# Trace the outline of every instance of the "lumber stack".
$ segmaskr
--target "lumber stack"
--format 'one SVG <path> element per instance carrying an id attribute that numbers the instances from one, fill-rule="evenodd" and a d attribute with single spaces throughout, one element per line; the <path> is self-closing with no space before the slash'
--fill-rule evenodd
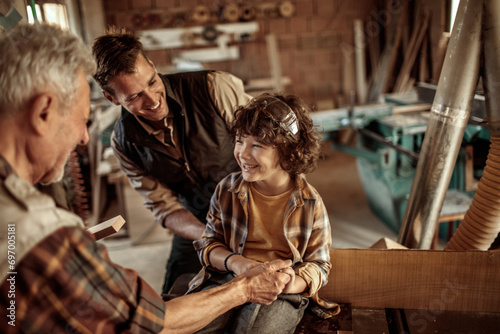
<path id="1" fill-rule="evenodd" d="M 440 13 L 430 9 L 420 2 L 404 1 L 395 2 L 386 1 L 383 8 L 378 8 L 371 12 L 371 16 L 365 19 L 363 23 L 365 34 L 360 37 L 360 21 L 356 21 L 353 27 L 356 45 L 364 45 L 362 49 L 356 47 L 357 54 L 364 53 L 365 63 L 356 62 L 355 74 L 357 103 L 361 104 L 377 102 L 381 95 L 389 93 L 404 93 L 409 91 L 419 82 L 438 82 L 446 50 L 450 36 L 449 32 L 444 31 L 444 27 L 440 26 L 443 31 L 439 32 L 436 24 Z M 353 90 L 353 85 L 343 80 L 344 91 Z M 372 33 L 375 21 L 379 24 L 380 33 Z M 374 13 L 380 14 L 374 19 Z M 443 13 L 446 8 L 442 8 Z M 359 40 L 364 37 L 364 41 Z"/>

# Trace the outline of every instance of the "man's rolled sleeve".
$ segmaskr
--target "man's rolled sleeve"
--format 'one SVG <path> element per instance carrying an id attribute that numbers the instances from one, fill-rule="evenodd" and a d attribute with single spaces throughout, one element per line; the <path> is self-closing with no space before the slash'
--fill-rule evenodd
<path id="1" fill-rule="evenodd" d="M 243 81 L 239 78 L 229 73 L 220 71 L 216 71 L 208 74 L 207 79 L 210 94 L 216 106 L 216 110 L 218 110 L 228 126 L 234 121 L 234 112 L 238 106 L 247 104 L 252 98 L 252 96 L 246 93 L 244 89 Z"/>

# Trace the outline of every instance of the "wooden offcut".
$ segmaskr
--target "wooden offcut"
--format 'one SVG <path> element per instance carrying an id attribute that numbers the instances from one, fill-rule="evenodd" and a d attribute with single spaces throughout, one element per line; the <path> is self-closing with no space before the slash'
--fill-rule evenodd
<path id="1" fill-rule="evenodd" d="M 372 249 L 408 249 L 407 247 L 400 244 L 388 238 L 384 237 L 380 239 L 369 248 Z"/>
<path id="2" fill-rule="evenodd" d="M 401 105 L 397 105 L 393 107 L 393 113 L 394 115 L 399 114 L 412 113 L 430 111 L 432 105 L 430 104 L 423 103 L 419 103 L 417 104 Z"/>
<path id="3" fill-rule="evenodd" d="M 394 92 L 403 92 L 407 91 L 408 83 L 410 79 L 410 73 L 414 64 L 419 51 L 426 35 L 430 20 L 430 13 L 426 11 L 422 16 L 418 24 L 418 27 L 412 35 L 407 52 L 406 52 L 403 64 L 400 71 L 393 89 Z"/>
<path id="4" fill-rule="evenodd" d="M 354 20 L 354 41 L 355 45 L 354 52 L 355 56 L 356 80 L 356 84 L 357 100 L 359 104 L 366 104 L 367 96 L 366 69 L 366 64 L 364 45 L 365 45 L 364 36 L 363 21 L 358 19 L 359 20 Z"/>
<path id="5" fill-rule="evenodd" d="M 491 312 L 500 312 L 500 250 L 484 251 L 455 251 L 400 249 L 331 249 L 330 254 L 332 266 L 329 277 L 329 282 L 319 293 L 322 298 L 340 303 L 349 303 L 354 307 L 412 309 Z"/>
<path id="6" fill-rule="evenodd" d="M 124 218 L 119 215 L 115 217 L 98 224 L 87 229 L 87 231 L 93 235 L 97 241 L 103 238 L 111 235 L 117 232 L 121 229 L 125 222 Z"/>
<path id="7" fill-rule="evenodd" d="M 446 53 L 449 42 L 451 35 L 451 33 L 447 32 L 443 32 L 439 40 L 434 52 L 436 54 L 435 58 L 436 62 L 433 67 L 433 81 L 438 82 L 439 80 L 441 71 L 443 66 Z"/>
<path id="8" fill-rule="evenodd" d="M 391 26 L 388 29 L 387 43 L 384 48 L 378 62 L 376 73 L 376 77 L 374 76 L 371 81 L 368 96 L 368 101 L 377 101 L 380 95 L 389 91 L 392 84 L 392 77 L 398 55 L 399 49 L 402 43 L 403 31 L 404 27 L 407 22 L 407 4 L 403 2 L 401 10 L 396 10 L 397 14 L 391 22 Z"/>

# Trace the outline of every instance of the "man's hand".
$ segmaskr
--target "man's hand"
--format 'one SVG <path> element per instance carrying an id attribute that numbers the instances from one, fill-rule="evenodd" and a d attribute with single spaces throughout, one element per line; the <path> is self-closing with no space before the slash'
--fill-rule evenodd
<path id="1" fill-rule="evenodd" d="M 276 260 L 270 263 L 264 263 L 236 277 L 229 282 L 220 286 L 172 299 L 166 302 L 165 327 L 162 333 L 192 333 L 204 327 L 218 316 L 237 306 L 244 304 L 246 302 L 251 302 L 268 305 L 272 303 L 283 290 L 285 286 L 290 280 L 289 269 L 291 269 L 292 261 Z"/>
<path id="2" fill-rule="evenodd" d="M 292 269 L 294 268 L 286 268 L 281 270 L 281 272 L 288 274 L 290 277 L 290 281 L 288 282 L 282 292 L 286 294 L 293 293 L 295 292 L 293 290 L 296 278 L 295 271 Z"/>
<path id="3" fill-rule="evenodd" d="M 290 280 L 290 274 L 280 271 L 290 267 L 292 263 L 291 260 L 276 260 L 269 263 L 267 262 L 256 267 L 255 267 L 232 280 L 236 283 L 241 284 L 242 289 L 245 289 L 247 298 L 247 302 L 250 302 L 267 305 L 271 304 L 283 290 L 286 285 Z"/>

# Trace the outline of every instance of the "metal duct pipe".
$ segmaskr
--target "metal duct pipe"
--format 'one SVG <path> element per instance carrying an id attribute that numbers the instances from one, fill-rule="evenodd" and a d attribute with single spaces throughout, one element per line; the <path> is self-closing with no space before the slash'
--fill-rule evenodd
<path id="1" fill-rule="evenodd" d="M 491 142 L 490 148 L 485 168 L 472 203 L 459 227 L 445 248 L 445 250 L 468 250 L 473 249 L 488 250 L 500 231 L 500 80 L 500 43 L 500 0 L 486 0 L 484 4 L 483 19 L 483 39 L 484 43 L 483 52 L 484 61 L 483 76 L 483 82 L 486 98 L 486 106 Z"/>
<path id="2" fill-rule="evenodd" d="M 478 79 L 481 49 L 481 27 L 483 4 L 483 0 L 462 0 L 460 4 L 443 66 L 423 143 L 401 229 L 398 238 L 398 242 L 410 248 L 428 249 L 431 245 L 436 226 L 453 170 L 463 136 L 470 114 L 471 105 Z"/>

